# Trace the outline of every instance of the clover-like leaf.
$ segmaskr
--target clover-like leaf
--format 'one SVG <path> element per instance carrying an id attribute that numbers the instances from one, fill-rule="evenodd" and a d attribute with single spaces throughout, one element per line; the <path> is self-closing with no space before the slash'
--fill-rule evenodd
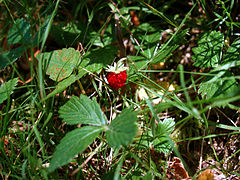
<path id="1" fill-rule="evenodd" d="M 160 152 L 167 153 L 171 150 L 171 144 L 169 142 L 169 136 L 173 131 L 175 127 L 175 123 L 173 118 L 167 118 L 162 121 L 161 120 L 157 126 L 156 131 L 156 137 L 153 142 L 154 148 Z"/>
<path id="2" fill-rule="evenodd" d="M 63 117 L 63 121 L 68 123 L 69 124 L 88 124 L 98 126 L 103 126 L 107 124 L 107 120 L 106 117 L 102 111 L 95 99 L 92 100 L 87 97 L 88 96 L 82 95 L 81 94 L 80 98 L 73 96 L 71 100 L 69 100 L 66 104 L 61 107 L 59 111 L 61 119 Z"/>
<path id="3" fill-rule="evenodd" d="M 212 32 L 208 33 L 210 32 L 205 33 L 198 42 L 198 47 L 196 47 L 192 49 L 194 54 L 191 58 L 195 61 L 194 65 L 198 67 L 216 67 L 221 63 L 222 51 L 224 41 L 224 37 L 222 33 L 221 35 L 221 32 L 212 31 Z"/>
<path id="4" fill-rule="evenodd" d="M 79 64 L 80 60 L 80 52 L 76 50 L 73 48 L 69 48 L 67 49 L 65 48 L 61 50 L 57 50 L 50 52 L 41 53 L 37 54 L 37 59 L 39 60 L 43 60 L 44 63 L 43 63 L 46 68 L 47 66 L 47 70 L 46 71 L 52 80 L 59 81 L 70 76 L 74 68 Z"/>
<path id="5" fill-rule="evenodd" d="M 0 104 L 8 98 L 13 92 L 13 89 L 14 91 L 16 84 L 17 86 L 18 78 L 13 78 L 15 79 L 12 79 L 5 83 L 0 86 Z"/>
<path id="6" fill-rule="evenodd" d="M 137 128 L 136 124 L 134 123 L 138 120 L 137 115 L 137 113 L 130 110 L 130 109 L 126 109 L 122 111 L 120 115 L 119 115 L 111 122 L 107 131 L 106 132 L 106 137 L 108 142 L 111 147 L 119 147 L 122 145 L 128 145 L 133 139 L 136 134 Z"/>
<path id="7" fill-rule="evenodd" d="M 53 172 L 55 169 L 64 165 L 71 161 L 77 154 L 81 153 L 86 149 L 88 145 L 90 145 L 103 129 L 102 127 L 88 126 L 83 126 L 85 127 L 78 128 L 66 134 L 66 135 L 61 141 L 59 145 L 57 146 L 52 159 L 50 163 L 50 166 L 48 170 L 49 172 Z"/>

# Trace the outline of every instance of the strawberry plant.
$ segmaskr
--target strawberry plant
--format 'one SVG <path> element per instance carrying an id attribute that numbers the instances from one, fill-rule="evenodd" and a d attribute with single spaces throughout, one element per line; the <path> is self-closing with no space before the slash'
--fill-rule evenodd
<path id="1" fill-rule="evenodd" d="M 139 0 L 135 1 L 123 0 L 95 1 L 91 0 L 81 1 L 51 1 L 13 1 L 3 0 L 0 7 L 1 20 L 0 25 L 0 130 L 0 175 L 2 179 L 199 179 L 203 178 L 220 179 L 236 179 L 239 175 L 240 132 L 239 121 L 240 84 L 239 77 L 240 58 L 239 19 L 239 1 L 165 1 Z"/>

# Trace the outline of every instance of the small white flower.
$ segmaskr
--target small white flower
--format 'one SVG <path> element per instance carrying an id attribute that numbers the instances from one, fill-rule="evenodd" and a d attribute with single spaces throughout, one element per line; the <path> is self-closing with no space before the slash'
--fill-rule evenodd
<path id="1" fill-rule="evenodd" d="M 127 59 L 128 58 L 124 58 L 120 59 L 117 63 L 115 62 L 114 61 L 113 65 L 109 65 L 106 67 L 106 71 L 109 72 L 116 72 L 114 73 L 118 74 L 123 71 L 128 70 L 128 67 L 124 66 L 123 61 Z"/>

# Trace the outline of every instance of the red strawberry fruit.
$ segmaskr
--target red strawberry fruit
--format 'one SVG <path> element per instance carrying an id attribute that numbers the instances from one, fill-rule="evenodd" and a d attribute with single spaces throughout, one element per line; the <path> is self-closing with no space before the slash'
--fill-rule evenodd
<path id="1" fill-rule="evenodd" d="M 122 59 L 116 63 L 114 63 L 114 66 L 108 66 L 106 70 L 107 71 L 109 72 L 107 76 L 107 80 L 109 84 L 109 86 L 116 90 L 117 90 L 123 87 L 125 84 L 127 80 L 127 74 L 126 70 L 129 68 L 125 67 L 124 68 L 124 64 L 122 64 L 122 61 L 126 59 L 124 58 Z"/>

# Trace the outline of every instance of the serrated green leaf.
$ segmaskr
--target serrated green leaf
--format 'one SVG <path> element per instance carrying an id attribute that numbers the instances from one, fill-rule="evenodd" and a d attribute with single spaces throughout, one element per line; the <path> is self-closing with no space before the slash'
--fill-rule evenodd
<path id="1" fill-rule="evenodd" d="M 228 49 L 224 57 L 222 64 L 226 64 L 234 61 L 240 61 L 240 39 L 237 39 L 236 41 L 232 43 L 232 44 Z"/>
<path id="2" fill-rule="evenodd" d="M 13 92 L 13 89 L 14 91 L 16 84 L 17 86 L 18 78 L 13 78 L 15 79 L 12 79 L 5 83 L 0 86 L 0 104 L 8 98 Z"/>
<path id="3" fill-rule="evenodd" d="M 61 119 L 63 117 L 63 121 L 68 123 L 69 124 L 88 124 L 98 126 L 104 126 L 107 124 L 107 120 L 105 115 L 104 114 L 96 101 L 97 100 L 92 100 L 87 97 L 88 96 L 82 95 L 81 94 L 80 98 L 73 96 L 71 100 L 69 100 L 66 104 L 61 107 L 59 111 Z"/>
<path id="4" fill-rule="evenodd" d="M 164 119 L 165 120 L 159 122 L 157 126 L 156 133 L 156 135 L 162 134 L 169 135 L 171 134 L 175 127 L 174 125 L 175 125 L 174 119 L 172 118 L 168 118 Z"/>
<path id="5" fill-rule="evenodd" d="M 204 34 L 198 42 L 198 47 L 196 47 L 192 49 L 194 54 L 191 58 L 195 61 L 194 65 L 198 67 L 216 67 L 221 63 L 222 51 L 224 41 L 224 37 L 222 33 L 221 35 L 221 32 L 211 31 L 213 32 L 208 32 Z"/>
<path id="6" fill-rule="evenodd" d="M 10 64 L 14 62 L 20 57 L 22 56 L 26 49 L 22 46 L 19 47 L 7 52 L 0 55 L 0 70 L 4 68 Z"/>
<path id="7" fill-rule="evenodd" d="M 216 79 L 213 81 L 211 80 L 215 77 L 211 78 L 212 77 L 206 77 L 202 83 L 200 85 L 200 89 L 199 87 L 198 93 L 202 95 L 203 98 L 209 99 L 215 97 L 224 97 L 228 95 L 230 93 L 234 91 L 237 91 L 239 88 L 235 79 L 230 72 L 226 71 L 220 78 Z M 217 75 L 215 76 L 219 75 L 216 73 L 222 73 L 222 71 L 219 72 L 212 72 Z M 229 79 L 224 79 L 227 78 Z"/>
<path id="8" fill-rule="evenodd" d="M 144 51 L 145 52 L 140 51 L 140 53 L 148 59 L 152 59 L 152 57 L 153 57 L 159 41 L 161 36 L 161 32 L 157 32 L 147 35 L 142 36 L 142 37 L 140 36 L 141 39 L 144 39 L 144 43 L 142 48 Z M 138 48 L 140 47 L 136 46 L 137 49 L 140 49 Z"/>
<path id="9" fill-rule="evenodd" d="M 12 24 L 11 28 L 9 30 L 7 38 L 7 42 L 10 44 L 25 43 L 31 44 L 31 36 L 30 25 L 28 21 L 22 18 L 16 20 L 16 24 Z"/>
<path id="10" fill-rule="evenodd" d="M 102 130 L 103 128 L 101 127 L 87 126 L 79 128 L 78 128 L 66 134 L 66 135 L 61 141 L 59 145 L 57 146 L 52 159 L 50 163 L 50 166 L 48 170 L 50 172 L 52 172 L 59 167 L 60 167 L 66 164 L 72 160 L 77 154 L 81 153 L 86 149 L 88 145 L 90 145 L 93 141 L 99 134 Z"/>
<path id="11" fill-rule="evenodd" d="M 36 56 L 38 60 L 43 59 L 44 68 L 46 65 L 47 67 L 46 73 L 49 75 L 52 80 L 59 81 L 70 76 L 74 68 L 79 64 L 80 60 L 80 52 L 76 50 L 73 48 L 69 48 L 67 49 L 65 48 L 61 50 L 57 50 L 50 52 L 40 53 Z"/>
<path id="12" fill-rule="evenodd" d="M 106 132 L 106 138 L 108 142 L 111 147 L 119 147 L 122 145 L 128 145 L 133 139 L 136 134 L 137 130 L 137 127 L 135 123 L 138 119 L 137 117 L 137 113 L 132 111 L 128 109 L 126 109 L 122 111 L 120 115 L 119 115 L 111 122 L 107 131 Z"/>
<path id="13" fill-rule="evenodd" d="M 173 131 L 175 127 L 175 123 L 173 118 L 167 118 L 162 121 L 161 120 L 157 126 L 156 131 L 156 137 L 153 142 L 154 147 L 157 151 L 165 153 L 168 153 L 172 148 L 170 143 L 169 142 L 169 136 Z"/>

